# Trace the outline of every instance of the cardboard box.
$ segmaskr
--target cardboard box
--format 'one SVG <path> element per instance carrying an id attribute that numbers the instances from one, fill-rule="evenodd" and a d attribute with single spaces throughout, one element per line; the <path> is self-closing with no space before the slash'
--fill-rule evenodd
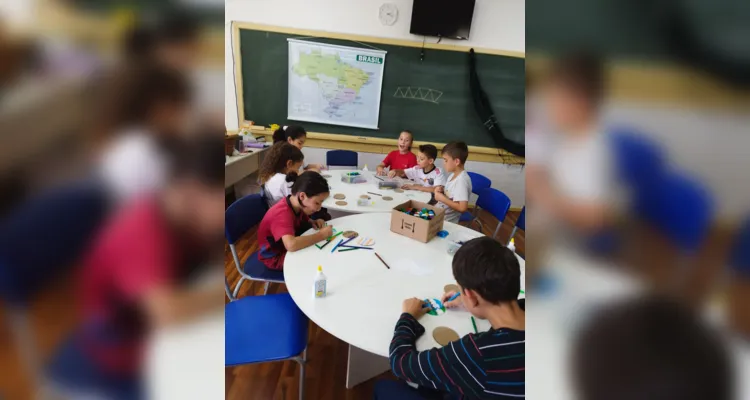
<path id="1" fill-rule="evenodd" d="M 433 238 L 443 229 L 445 214 L 443 209 L 420 202 L 411 200 L 394 207 L 391 213 L 391 221 L 390 230 L 395 233 L 403 235 L 425 243 L 429 242 Z M 435 216 L 432 220 L 427 220 L 411 215 L 398 210 L 413 208 L 418 210 L 425 209 L 434 210 Z"/>

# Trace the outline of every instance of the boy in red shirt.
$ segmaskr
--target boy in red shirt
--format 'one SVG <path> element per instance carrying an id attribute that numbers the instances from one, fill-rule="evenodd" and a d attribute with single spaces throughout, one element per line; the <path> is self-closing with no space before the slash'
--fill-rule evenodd
<path id="1" fill-rule="evenodd" d="M 377 166 L 377 175 L 386 176 L 385 168 L 389 168 L 392 170 L 404 170 L 413 167 L 417 165 L 417 157 L 411 152 L 411 148 L 413 141 L 413 134 L 409 131 L 405 130 L 401 132 L 398 141 L 398 145 L 399 149 L 393 151 L 388 154 L 381 164 Z"/>
<path id="2" fill-rule="evenodd" d="M 320 219 L 310 221 L 309 216 L 319 211 L 329 194 L 328 182 L 319 173 L 312 171 L 307 171 L 297 177 L 292 187 L 292 194 L 281 200 L 267 211 L 259 227 L 257 236 L 260 248 L 258 255 L 259 260 L 265 264 L 267 268 L 274 270 L 282 270 L 286 253 L 303 249 L 332 236 L 332 227 L 326 225 L 324 220 Z M 300 236 L 306 231 L 312 227 L 319 230 L 313 235 Z"/>

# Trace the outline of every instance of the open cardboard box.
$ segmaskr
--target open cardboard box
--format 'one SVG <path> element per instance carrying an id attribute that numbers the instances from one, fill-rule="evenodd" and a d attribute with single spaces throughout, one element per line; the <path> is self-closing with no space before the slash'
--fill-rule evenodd
<path id="1" fill-rule="evenodd" d="M 433 238 L 443 229 L 445 214 L 443 209 L 424 203 L 412 200 L 406 202 L 396 206 L 392 209 L 390 230 L 395 233 L 403 235 L 425 243 L 429 242 Z M 435 216 L 432 220 L 427 220 L 414 216 L 405 213 L 399 210 L 413 208 L 418 210 L 427 209 L 435 211 Z"/>

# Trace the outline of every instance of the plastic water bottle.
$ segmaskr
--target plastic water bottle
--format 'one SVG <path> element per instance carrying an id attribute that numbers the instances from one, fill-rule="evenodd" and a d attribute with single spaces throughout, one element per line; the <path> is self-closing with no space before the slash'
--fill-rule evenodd
<path id="1" fill-rule="evenodd" d="M 314 281 L 314 298 L 321 298 L 326 296 L 326 288 L 327 280 L 325 276 L 322 271 L 322 266 L 319 265 L 317 269 L 317 274 Z"/>
<path id="2" fill-rule="evenodd" d="M 514 239 L 511 239 L 508 245 L 507 244 L 507 248 L 511 250 L 511 251 L 515 253 L 516 249 L 515 246 Z"/>

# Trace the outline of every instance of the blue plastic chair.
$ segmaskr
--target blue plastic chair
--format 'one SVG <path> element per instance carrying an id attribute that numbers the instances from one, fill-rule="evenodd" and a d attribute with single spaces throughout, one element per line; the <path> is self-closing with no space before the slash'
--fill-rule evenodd
<path id="1" fill-rule="evenodd" d="M 227 303 L 225 307 L 225 366 L 230 367 L 248 364 L 278 361 L 295 360 L 300 366 L 299 400 L 303 399 L 307 342 L 308 336 L 308 320 L 295 304 L 290 295 L 285 293 L 262 296 L 251 296 Z"/>
<path id="2" fill-rule="evenodd" d="M 497 189 L 491 188 L 486 188 L 480 192 L 477 202 L 477 207 L 485 210 L 491 213 L 498 221 L 497 226 L 492 236 L 494 238 L 495 238 L 510 208 L 511 202 L 507 195 Z"/>
<path id="3" fill-rule="evenodd" d="M 358 168 L 358 153 L 353 151 L 347 150 L 329 150 L 326 154 L 326 165 L 330 167 L 331 166 L 338 166 Z"/>
<path id="4" fill-rule="evenodd" d="M 243 282 L 249 280 L 265 282 L 264 289 L 264 295 L 266 294 L 270 283 L 284 283 L 283 271 L 276 271 L 268 269 L 258 258 L 258 251 L 252 253 L 242 265 L 235 246 L 236 242 L 248 231 L 261 222 L 267 210 L 267 204 L 262 194 L 251 194 L 237 200 L 228 207 L 225 213 L 225 236 L 229 244 L 235 265 L 241 277 L 233 292 L 233 297 L 236 297 Z"/>
<path id="5" fill-rule="evenodd" d="M 41 379 L 41 360 L 37 353 L 37 345 L 27 309 L 35 297 L 50 284 L 74 273 L 74 268 L 80 266 L 80 259 L 100 228 L 107 214 L 109 207 L 107 193 L 97 181 L 80 181 L 54 188 L 35 196 L 15 210 L 11 210 L 6 219 L 0 222 L 0 298 L 8 308 L 7 316 L 24 365 L 31 378 L 37 381 Z"/>
<path id="6" fill-rule="evenodd" d="M 652 142 L 644 135 L 640 135 L 627 128 L 621 127 L 610 130 L 610 135 L 617 176 L 626 185 L 636 191 L 647 186 L 665 172 L 665 157 L 663 149 L 657 144 Z"/>
<path id="7" fill-rule="evenodd" d="M 491 186 L 491 180 L 484 176 L 480 174 L 472 172 L 467 172 L 472 182 L 472 193 L 478 196 L 481 191 Z M 467 222 L 471 221 L 472 223 L 476 221 L 479 225 L 481 231 L 481 223 L 477 217 L 478 213 L 477 209 L 475 206 L 473 212 L 465 211 L 467 212 L 462 213 L 459 219 L 459 223 L 462 222 Z"/>
<path id="8" fill-rule="evenodd" d="M 661 176 L 654 184 L 649 205 L 644 211 L 644 217 L 647 222 L 660 231 L 684 253 L 692 253 L 698 250 L 709 232 L 714 212 L 711 198 L 702 186 L 687 176 L 673 172 L 669 172 Z"/>
<path id="9" fill-rule="evenodd" d="M 513 228 L 508 240 L 508 244 L 510 244 L 511 239 L 512 240 L 516 233 L 518 229 L 524 230 L 525 232 L 525 206 L 524 206 L 518 218 L 514 227 Z"/>

